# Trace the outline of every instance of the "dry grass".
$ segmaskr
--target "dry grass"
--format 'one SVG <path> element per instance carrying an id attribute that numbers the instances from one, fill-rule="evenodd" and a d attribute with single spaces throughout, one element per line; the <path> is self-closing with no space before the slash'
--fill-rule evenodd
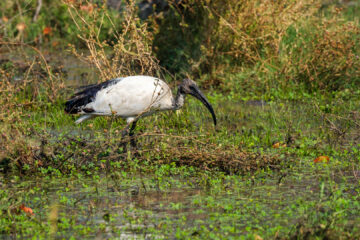
<path id="1" fill-rule="evenodd" d="M 70 164 L 78 168 L 85 166 L 92 165 L 104 170 L 109 166 L 103 162 L 103 158 L 108 162 L 117 163 L 116 166 L 122 169 L 127 169 L 134 164 L 134 159 L 145 166 L 168 164 L 174 163 L 178 166 L 191 166 L 203 170 L 210 171 L 214 170 L 221 171 L 228 174 L 234 174 L 252 172 L 265 168 L 280 169 L 281 158 L 277 155 L 273 154 L 262 154 L 247 151 L 238 147 L 217 145 L 203 139 L 199 139 L 194 136 L 182 136 L 148 132 L 136 136 L 138 143 L 138 148 L 123 152 L 119 151 L 119 145 L 123 142 L 129 141 L 129 139 L 120 139 L 117 137 L 112 137 L 110 141 L 106 134 L 102 137 L 95 139 L 88 140 L 69 136 L 65 137 L 62 142 L 52 146 L 44 141 L 39 141 L 36 147 L 32 149 L 32 153 L 37 161 L 31 162 L 30 166 L 32 170 L 40 164 L 44 167 L 49 166 L 55 167 L 61 171 L 66 171 L 66 166 Z M 60 162 L 53 159 L 58 153 L 63 153 L 65 159 Z M 70 144 L 74 147 L 69 148 Z"/>
<path id="2" fill-rule="evenodd" d="M 360 35 L 360 26 L 352 22 L 344 22 L 341 17 L 335 14 L 331 19 L 323 19 L 313 18 L 304 22 L 299 26 L 299 30 L 293 29 L 294 33 L 290 34 L 292 38 L 297 38 L 291 46 L 284 44 L 284 51 L 281 55 L 281 61 L 283 61 L 283 68 L 281 73 L 285 75 L 288 81 L 296 81 L 305 83 L 309 90 L 317 89 L 334 90 L 340 89 L 351 86 L 353 84 L 359 83 L 360 75 L 359 47 Z M 312 31 L 308 31 L 311 27 Z"/>
<path id="3" fill-rule="evenodd" d="M 223 66 L 230 63 L 233 68 L 240 65 L 249 65 L 270 63 L 273 58 L 277 56 L 282 38 L 286 33 L 288 27 L 302 20 L 314 15 L 320 8 L 320 0 L 277 1 L 259 1 L 243 0 L 209 1 L 193 0 L 191 1 L 183 1 L 180 5 L 174 1 L 172 2 L 173 10 L 173 20 L 168 16 L 161 21 L 157 31 L 157 37 L 156 52 L 162 60 L 172 55 L 166 55 L 181 47 L 185 41 L 189 41 L 188 46 L 182 49 L 186 58 L 190 58 L 192 72 L 197 73 L 201 71 L 217 73 L 228 69 Z M 194 54 L 199 50 L 196 48 L 200 48 L 201 54 Z M 164 49 L 172 49 L 169 51 L 164 51 Z M 199 43 L 197 45 L 192 42 Z"/>
<path id="4" fill-rule="evenodd" d="M 291 85 L 291 81 L 304 82 L 311 88 L 336 89 L 359 78 L 358 44 L 359 26 L 352 22 L 339 21 L 340 15 L 334 14 L 332 18 L 322 19 L 315 15 L 319 8 L 319 2 L 315 0 L 292 1 L 286 4 L 276 1 L 257 1 L 243 0 L 212 1 L 205 5 L 196 0 L 189 2 L 191 8 L 177 10 L 196 15 L 199 8 L 207 15 L 203 22 L 207 27 L 201 30 L 204 37 L 201 47 L 204 56 L 197 61 L 192 62 L 193 72 L 202 67 L 207 68 L 215 77 L 230 68 L 223 65 L 229 64 L 231 71 L 238 71 L 237 66 L 256 65 L 256 70 L 263 74 L 268 72 L 267 66 L 271 66 L 277 71 L 278 81 L 290 81 L 285 83 Z M 39 133 L 35 133 L 27 117 L 28 110 L 39 111 L 49 102 L 63 101 L 64 97 L 60 95 L 64 85 L 61 77 L 55 74 L 39 50 L 31 47 L 37 53 L 33 58 L 25 55 L 23 66 L 0 68 L 1 79 L 0 84 L 0 162 L 6 158 L 19 168 L 26 166 L 34 170 L 40 165 L 62 168 L 57 159 L 65 152 L 65 159 L 61 163 L 68 163 L 80 168 L 83 164 L 104 153 L 110 151 L 108 159 L 126 163 L 127 154 L 118 152 L 119 139 L 105 136 L 91 141 L 67 138 L 54 144 L 44 140 L 49 136 Z M 98 82 L 121 76 L 140 74 L 160 76 L 164 71 L 154 55 L 153 48 L 154 32 L 149 31 L 149 26 L 137 18 L 135 1 L 129 1 L 124 14 L 121 28 L 115 26 L 106 9 L 88 2 L 80 6 L 72 1 L 64 1 L 68 6 L 68 12 L 78 30 L 80 39 L 89 51 L 85 55 L 72 44 L 70 49 L 75 56 L 96 68 L 99 74 Z M 271 156 L 244 151 L 240 147 L 215 145 L 205 140 L 200 140 L 193 136 L 183 137 L 173 135 L 169 136 L 161 132 L 149 142 L 145 141 L 140 149 L 132 152 L 138 159 L 156 164 L 174 162 L 179 165 L 195 166 L 205 170 L 218 169 L 227 172 L 244 172 L 267 167 L 275 167 L 280 160 L 277 156 Z M 100 39 L 105 19 L 112 24 L 114 40 Z M 20 68 L 23 73 L 23 80 L 15 81 Z M 16 43 L 6 43 L 8 47 L 25 45 Z M 74 149 L 65 147 L 74 141 Z M 87 146 L 88 153 L 84 155 L 83 146 Z M 150 133 L 139 136 L 140 142 L 143 137 L 151 135 Z M 184 22 L 184 31 L 189 28 Z M 222 61 L 229 57 L 231 62 Z M 212 85 L 213 77 L 207 83 Z M 221 81 L 230 81 L 224 77 Z"/>
<path id="5" fill-rule="evenodd" d="M 249 85 L 269 86 L 273 84 L 288 87 L 299 83 L 308 85 L 311 91 L 319 89 L 338 89 L 347 84 L 354 84 L 359 77 L 359 33 L 359 22 L 344 20 L 344 11 L 331 4 L 327 8 L 325 17 L 323 11 L 323 2 L 318 0 L 276 1 L 255 1 L 245 0 L 207 1 L 193 0 L 183 2 L 179 4 L 173 3 L 172 19 L 168 16 L 160 18 L 160 23 L 156 37 L 156 52 L 160 60 L 171 67 L 174 60 L 178 65 L 187 65 L 183 62 L 188 62 L 188 70 L 192 75 L 203 77 L 205 72 L 208 76 L 202 80 L 205 86 L 225 88 L 230 84 L 234 88 L 240 83 L 229 81 L 229 74 L 253 71 L 255 76 L 248 78 Z"/>
<path id="6" fill-rule="evenodd" d="M 2 77 L 0 83 L 0 104 L 1 108 L 0 121 L 0 127 L 2 134 L 0 138 L 0 161 L 9 160 L 11 166 L 21 169 L 25 166 L 33 170 L 39 166 L 39 161 L 42 166 L 51 166 L 57 151 L 63 150 L 67 141 L 54 145 L 44 141 L 45 133 L 35 133 L 29 121 L 28 110 L 43 111 L 42 107 L 46 107 L 49 102 L 63 101 L 63 97 L 59 98 L 64 85 L 62 76 L 53 74 L 53 70 L 49 65 L 40 50 L 27 44 L 16 42 L 1 42 L 2 46 L 10 49 L 17 48 L 27 48 L 22 52 L 24 61 L 19 64 L 9 60 L 0 69 Z M 113 78 L 122 76 L 140 74 L 159 75 L 162 71 L 156 59 L 152 54 L 151 45 L 152 36 L 147 29 L 147 24 L 141 24 L 138 18 L 134 1 L 129 1 L 126 10 L 123 15 L 124 19 L 121 32 L 117 32 L 117 28 L 113 25 L 112 28 L 116 41 L 110 42 L 99 38 L 105 18 L 113 24 L 111 18 L 106 9 L 88 2 L 76 3 L 72 1 L 64 1 L 68 6 L 68 12 L 78 29 L 80 39 L 89 50 L 89 54 L 85 55 L 71 44 L 71 51 L 75 56 L 93 66 L 98 70 L 100 82 Z M 48 155 L 43 152 L 43 148 L 52 148 L 53 152 Z M 35 55 L 28 55 L 28 49 L 35 50 Z M 23 76 L 21 80 L 15 80 L 19 74 Z"/>
<path id="7" fill-rule="evenodd" d="M 224 5 L 222 1 L 215 1 L 207 8 L 210 15 L 209 19 L 217 19 L 215 28 L 211 28 L 204 46 L 208 50 L 206 53 L 210 59 L 216 58 L 219 54 L 226 55 L 245 63 L 250 63 L 254 64 L 263 59 L 269 59 L 278 53 L 281 41 L 289 26 L 313 15 L 317 12 L 320 7 L 320 1 L 316 0 L 304 0 L 287 2 L 279 1 L 254 1 L 248 0 L 240 1 L 228 0 Z"/>
<path id="8" fill-rule="evenodd" d="M 95 66 L 99 74 L 99 82 L 122 76 L 137 75 L 159 75 L 161 72 L 161 68 L 153 54 L 152 49 L 152 44 L 153 36 L 149 30 L 146 23 L 142 23 L 138 17 L 136 5 L 135 1 L 131 0 L 126 3 L 125 9 L 122 15 L 123 19 L 121 29 L 118 33 L 119 26 L 115 26 L 105 7 L 99 7 L 88 2 L 88 6 L 92 6 L 92 11 L 82 11 L 80 7 L 71 2 L 64 1 L 68 6 L 68 11 L 77 28 L 79 37 L 89 51 L 89 55 L 83 55 L 83 50 L 79 51 L 73 44 L 71 47 L 72 53 L 80 59 L 93 66 Z M 112 24 L 113 35 L 115 40 L 111 41 L 100 39 L 100 34 L 103 30 L 102 27 L 105 20 Z"/>
<path id="9" fill-rule="evenodd" d="M 38 48 L 21 43 L 7 42 L 0 42 L 1 46 L 17 52 L 21 58 L 20 62 L 4 58 L 0 67 L 0 75 L 2 76 L 0 82 L 0 162 L 5 159 L 9 160 L 20 168 L 24 165 L 36 166 L 39 148 L 39 134 L 35 133 L 30 120 L 31 116 L 29 110 L 40 111 L 50 103 L 53 104 L 59 100 L 64 84 L 61 74 L 52 72 L 54 69 L 49 66 L 45 57 Z"/>
<path id="10" fill-rule="evenodd" d="M 193 166 L 203 170 L 211 170 L 216 169 L 228 174 L 235 173 L 244 173 L 266 168 L 278 169 L 280 161 L 279 157 L 274 155 L 274 156 L 263 154 L 249 152 L 237 147 L 223 146 L 217 146 L 210 143 L 202 145 L 195 144 L 190 146 L 184 146 L 183 142 L 179 142 L 173 147 L 168 147 L 164 149 L 158 150 L 158 154 L 164 158 L 158 160 L 158 164 L 175 162 L 179 166 L 187 165 L 185 166 Z M 174 142 L 170 145 L 174 146 Z"/>

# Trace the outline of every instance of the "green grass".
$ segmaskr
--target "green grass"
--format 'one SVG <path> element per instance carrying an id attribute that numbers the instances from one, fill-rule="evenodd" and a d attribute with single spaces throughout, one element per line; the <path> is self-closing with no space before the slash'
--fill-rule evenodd
<path id="1" fill-rule="evenodd" d="M 261 38 L 268 30 L 272 34 L 274 24 L 265 17 L 260 25 L 253 24 L 236 27 L 250 38 L 227 38 L 229 30 L 214 18 L 204 19 L 214 24 L 220 32 L 209 33 L 200 26 L 196 29 L 168 24 L 184 16 L 178 14 L 157 24 L 150 22 L 148 35 L 143 39 L 117 46 L 150 46 L 151 34 L 157 32 L 155 45 L 164 48 L 145 54 L 157 54 L 168 61 L 162 64 L 175 71 L 175 80 L 167 74 L 166 79 L 172 86 L 181 74 L 190 75 L 205 89 L 218 117 L 218 125 L 215 129 L 210 115 L 198 101 L 189 96 L 182 111 L 160 113 L 140 120 L 136 131 L 138 147 L 125 152 L 120 145 L 124 120 L 108 117 L 100 117 L 78 125 L 73 124 L 77 116 L 63 114 L 64 102 L 73 93 L 74 79 L 81 71 L 73 73 L 70 67 L 77 62 L 66 58 L 69 68 L 60 67 L 63 63 L 58 55 L 44 54 L 49 61 L 51 71 L 45 71 L 44 62 L 37 63 L 37 59 L 21 45 L 20 49 L 8 48 L 12 51 L 0 61 L 0 238 L 71 239 L 137 237 L 141 239 L 328 239 L 360 239 L 359 225 L 360 161 L 360 99 L 358 61 L 359 46 L 358 7 L 345 8 L 341 13 L 334 13 L 333 4 L 307 18 L 287 26 L 283 35 Z M 24 11 L 24 16 L 17 15 L 0 29 L 5 39 L 40 44 L 38 41 L 44 27 L 61 19 L 61 23 L 53 25 L 53 34 L 43 39 L 51 41 L 73 42 L 76 34 L 89 38 L 88 29 L 72 29 L 74 25 L 63 4 L 48 12 L 42 11 L 37 24 L 31 22 L 29 11 Z M 248 55 L 221 55 L 235 41 L 249 46 Z M 183 23 L 198 24 L 197 12 L 205 10 L 204 6 L 186 8 Z M 100 39 L 112 39 L 114 30 L 106 19 L 100 32 Z M 16 25 L 23 20 L 28 27 L 23 39 L 17 39 Z M 100 30 L 96 17 L 86 13 L 86 19 L 94 29 Z M 15 7 L 9 8 L 6 1 L 0 8 L 6 16 L 14 15 Z M 98 81 L 96 69 L 82 78 L 92 83 Z M 277 7 L 276 2 L 258 6 L 250 1 L 243 1 L 249 6 L 266 8 Z M 130 37 L 146 26 L 135 21 Z M 29 216 L 19 208 L 22 204 L 33 209 L 35 215 Z M 314 163 L 318 156 L 329 156 L 329 163 Z M 174 48 L 160 43 L 165 40 L 176 46 L 179 40 L 184 44 Z M 246 41 L 260 36 L 260 40 L 253 45 Z M 188 33 L 194 32 L 194 41 L 187 39 Z M 275 43 L 279 51 L 267 51 L 269 45 L 272 50 Z M 29 6 L 19 5 L 24 9 L 33 9 L 35 4 Z M 69 31 L 73 32 L 64 39 L 60 36 Z M 106 13 L 106 9 L 98 9 L 100 15 Z M 118 18 L 114 25 L 119 26 L 122 19 Z M 51 82 L 49 72 L 60 74 L 54 75 Z M 214 51 L 205 46 L 218 46 Z M 134 60 L 141 56 L 130 53 Z M 107 49 L 114 43 L 101 45 Z M 225 18 L 229 10 L 222 9 Z M 141 47 L 133 50 L 144 53 Z M 87 66 L 81 74 L 89 71 Z"/>
<path id="2" fill-rule="evenodd" d="M 1 227 L 3 236 L 15 236 L 45 238 L 53 237 L 82 239 L 97 236 L 132 236 L 156 238 L 203 239 L 243 238 L 252 239 L 259 237 L 268 238 L 357 238 L 360 233 L 356 227 L 359 223 L 359 133 L 357 116 L 360 103 L 357 96 L 339 92 L 333 95 L 318 97 L 309 95 L 304 101 L 285 100 L 269 101 L 263 107 L 254 102 L 245 102 L 239 98 L 214 93 L 208 97 L 214 105 L 220 123 L 215 131 L 209 113 L 195 100 L 190 98 L 181 113 L 165 113 L 141 119 L 138 125 L 138 134 L 156 132 L 164 136 L 139 137 L 139 153 L 129 152 L 124 155 L 118 150 L 119 132 L 124 125 L 124 121 L 107 118 L 98 118 L 80 125 L 74 125 L 75 116 L 64 115 L 62 102 L 39 105 L 24 111 L 20 122 L 15 123 L 18 128 L 27 129 L 23 137 L 37 146 L 43 144 L 42 155 L 34 155 L 43 162 L 41 166 L 24 162 L 21 166 L 10 161 L 10 171 L 0 177 Z M 219 151 L 229 148 L 238 149 L 249 154 L 254 153 L 264 157 L 272 156 L 279 160 L 274 165 L 250 170 L 240 168 L 237 174 L 222 171 L 216 168 L 204 170 L 211 165 L 205 161 L 202 165 L 192 165 L 174 153 L 174 145 L 182 148 L 182 155 L 195 150 L 199 155 L 197 161 L 202 161 L 203 152 L 211 152 L 215 145 Z M 22 203 L 34 210 L 35 215 L 30 217 L 18 210 Z M 325 154 L 331 158 L 329 163 L 313 163 L 314 158 Z M 286 143 L 287 147 L 273 148 L 273 143 Z M 200 148 L 196 147 L 200 142 L 206 142 Z M 38 176 L 29 178 L 29 174 Z M 25 177 L 18 177 L 19 173 Z"/>

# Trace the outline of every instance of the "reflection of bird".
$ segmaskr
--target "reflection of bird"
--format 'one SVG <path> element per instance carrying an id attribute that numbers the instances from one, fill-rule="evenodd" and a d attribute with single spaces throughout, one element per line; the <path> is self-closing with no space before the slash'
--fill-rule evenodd
<path id="1" fill-rule="evenodd" d="M 206 98 L 200 90 L 195 82 L 189 79 L 184 79 L 179 86 L 175 99 L 168 85 L 163 81 L 157 78 L 148 76 L 131 76 L 129 77 L 113 79 L 102 83 L 83 87 L 83 90 L 77 93 L 69 100 L 65 103 L 65 112 L 72 114 L 78 113 L 83 115 L 75 123 L 79 123 L 90 118 L 103 115 L 108 116 L 113 115 L 121 117 L 126 119 L 128 124 L 132 123 L 130 131 L 128 135 L 132 136 L 139 117 L 147 116 L 152 114 L 157 111 L 176 110 L 183 106 L 186 94 L 189 94 L 200 100 L 208 109 L 212 115 L 215 126 L 216 124 L 216 117 L 213 108 Z"/>

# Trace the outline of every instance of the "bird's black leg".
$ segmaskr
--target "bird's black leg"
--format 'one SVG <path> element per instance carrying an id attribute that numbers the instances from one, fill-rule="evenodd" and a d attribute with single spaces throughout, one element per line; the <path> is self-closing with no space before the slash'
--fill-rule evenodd
<path id="1" fill-rule="evenodd" d="M 133 122 L 130 129 L 129 135 L 131 140 L 130 141 L 132 147 L 135 148 L 136 148 L 136 141 L 133 137 L 134 135 L 134 131 L 136 127 L 137 121 L 136 119 L 134 122 L 133 120 Z"/>
<path id="2" fill-rule="evenodd" d="M 127 126 L 126 128 L 122 130 L 121 135 L 121 143 L 119 147 L 123 149 L 122 150 L 125 154 L 127 151 L 127 141 L 125 141 L 125 139 L 129 133 L 129 127 Z"/>

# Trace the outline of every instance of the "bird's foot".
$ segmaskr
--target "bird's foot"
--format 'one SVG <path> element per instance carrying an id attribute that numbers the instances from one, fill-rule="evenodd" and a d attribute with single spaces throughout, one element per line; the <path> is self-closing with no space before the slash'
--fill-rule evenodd
<path id="1" fill-rule="evenodd" d="M 130 143 L 130 144 L 133 149 L 137 149 L 137 144 L 136 140 L 134 136 L 131 136 Z"/>

